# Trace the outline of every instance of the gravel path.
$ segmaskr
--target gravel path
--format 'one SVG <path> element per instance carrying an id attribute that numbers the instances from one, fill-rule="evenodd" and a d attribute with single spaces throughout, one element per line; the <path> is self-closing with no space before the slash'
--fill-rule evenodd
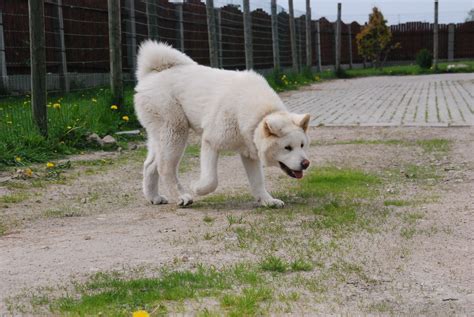
<path id="1" fill-rule="evenodd" d="M 379 144 L 344 144 L 349 140 L 414 140 L 444 138 L 454 141 L 450 156 L 433 162 L 442 173 L 442 178 L 428 189 L 414 184 L 398 184 L 398 189 L 416 197 L 426 195 L 438 197 L 435 201 L 391 210 L 391 215 L 379 232 L 350 235 L 344 241 L 353 247 L 344 257 L 360 264 L 364 271 L 376 282 L 366 285 L 357 280 L 341 286 L 330 287 L 325 302 L 306 301 L 304 296 L 293 308 L 293 313 L 306 312 L 362 314 L 369 312 L 388 312 L 405 315 L 419 314 L 426 315 L 472 315 L 474 311 L 472 228 L 474 224 L 473 209 L 474 175 L 473 128 L 313 128 L 312 139 L 320 144 L 312 147 L 310 153 L 314 168 L 330 164 L 370 170 L 400 168 L 401 163 L 428 164 L 430 159 L 411 148 Z M 68 282 L 73 278 L 100 271 L 145 266 L 159 267 L 171 265 L 178 259 L 186 267 L 201 263 L 218 266 L 241 261 L 258 261 L 260 255 L 248 250 L 233 247 L 233 233 L 229 228 L 227 216 L 243 217 L 250 222 L 259 217 L 247 203 L 211 211 L 190 208 L 178 210 L 173 206 L 151 206 L 144 201 L 140 189 L 142 160 L 135 158 L 88 175 L 81 168 L 71 171 L 72 175 L 80 171 L 82 175 L 64 184 L 52 185 L 39 189 L 26 201 L 11 205 L 2 211 L 4 217 L 16 214 L 18 219 L 32 213 L 54 216 L 24 221 L 18 228 L 0 238 L 0 315 L 6 312 L 6 298 L 40 286 L 53 286 Z M 247 181 L 238 156 L 222 157 L 219 167 L 220 193 L 247 193 Z M 408 224 L 402 222 L 403 213 L 416 212 L 424 214 L 413 226 L 416 233 L 409 239 L 403 238 L 399 231 Z M 282 173 L 277 169 L 266 169 L 270 189 L 278 184 Z M 182 178 L 185 185 L 197 177 L 198 166 L 195 161 Z M 203 237 L 211 228 L 218 237 L 207 241 Z M 202 220 L 206 214 L 215 218 L 211 226 Z M 68 213 L 64 217 L 55 216 L 60 210 Z M 339 142 L 334 145 L 323 144 Z"/>

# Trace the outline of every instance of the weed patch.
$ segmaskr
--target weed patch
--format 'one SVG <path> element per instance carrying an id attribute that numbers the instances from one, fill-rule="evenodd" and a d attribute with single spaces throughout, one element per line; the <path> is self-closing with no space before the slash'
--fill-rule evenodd
<path id="1" fill-rule="evenodd" d="M 265 271 L 276 272 L 282 273 L 287 271 L 289 267 L 288 263 L 286 262 L 282 259 L 278 257 L 274 256 L 269 256 L 265 258 L 260 262 L 260 268 Z"/>
<path id="2" fill-rule="evenodd" d="M 24 166 L 34 162 L 44 162 L 80 152 L 87 149 L 96 149 L 96 145 L 88 143 L 85 137 L 90 133 L 96 133 L 101 136 L 139 127 L 138 121 L 134 115 L 132 97 L 134 91 L 130 88 L 125 89 L 125 102 L 119 109 L 111 109 L 111 94 L 109 89 L 95 89 L 79 92 L 73 92 L 63 96 L 49 95 L 47 112 L 48 118 L 48 138 L 42 137 L 33 122 L 31 111 L 31 102 L 30 97 L 12 97 L 0 100 L 0 169 L 9 166 Z M 129 120 L 123 120 L 124 115 Z"/>
<path id="3" fill-rule="evenodd" d="M 64 290 L 63 295 L 59 295 L 52 289 L 41 289 L 28 295 L 28 303 L 35 312 L 49 312 L 54 314 L 87 316 L 92 315 L 121 316 L 130 316 L 131 312 L 142 310 L 159 314 L 168 313 L 170 307 L 185 300 L 194 300 L 205 297 L 211 297 L 218 298 L 222 306 L 228 314 L 233 316 L 252 315 L 261 312 L 261 303 L 272 299 L 272 291 L 265 286 L 266 282 L 264 277 L 252 264 L 240 263 L 221 270 L 200 265 L 194 270 L 172 271 L 163 269 L 157 277 L 143 277 L 141 272 L 136 273 L 131 277 L 119 272 L 100 272 L 93 275 L 82 283 L 73 282 L 73 289 L 66 287 L 58 287 Z M 10 311 L 15 311 L 15 304 L 10 304 Z M 202 315 L 209 316 L 210 311 L 206 310 Z"/>
<path id="4" fill-rule="evenodd" d="M 27 199 L 28 199 L 28 194 L 24 192 L 16 192 L 18 193 L 13 193 L 1 196 L 0 197 L 0 203 L 7 204 L 12 204 L 19 203 Z"/>

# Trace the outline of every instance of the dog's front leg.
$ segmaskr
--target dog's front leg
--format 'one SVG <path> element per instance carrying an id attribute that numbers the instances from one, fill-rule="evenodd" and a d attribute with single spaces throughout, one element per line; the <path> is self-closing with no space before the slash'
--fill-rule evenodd
<path id="1" fill-rule="evenodd" d="M 218 156 L 218 152 L 210 146 L 208 142 L 203 139 L 201 146 L 200 161 L 201 173 L 199 181 L 193 184 L 192 189 L 195 194 L 200 195 L 204 195 L 208 194 L 212 192 L 216 189 L 218 185 L 217 168 Z"/>
<path id="2" fill-rule="evenodd" d="M 263 171 L 261 163 L 259 160 L 255 160 L 242 155 L 241 154 L 241 158 L 247 174 L 252 192 L 253 195 L 262 206 L 271 207 L 277 207 L 279 208 L 284 206 L 284 202 L 278 199 L 273 198 L 267 191 L 265 187 Z"/>

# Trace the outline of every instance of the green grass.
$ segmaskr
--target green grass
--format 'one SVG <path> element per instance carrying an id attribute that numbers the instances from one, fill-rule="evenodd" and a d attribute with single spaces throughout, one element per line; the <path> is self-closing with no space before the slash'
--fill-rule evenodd
<path id="1" fill-rule="evenodd" d="M 415 64 L 410 65 L 392 66 L 383 67 L 382 69 L 371 68 L 347 70 L 345 71 L 348 77 L 352 78 L 356 77 L 379 76 L 407 75 L 415 75 L 434 74 L 438 73 L 461 72 L 474 72 L 474 61 L 463 61 L 461 62 L 439 63 L 437 70 L 433 69 L 424 69 Z M 452 70 L 448 71 L 447 66 L 453 64 L 465 64 L 469 68 Z"/>
<path id="2" fill-rule="evenodd" d="M 274 90 L 278 92 L 297 89 L 302 86 L 317 82 L 320 82 L 325 79 L 330 79 L 337 78 L 333 71 L 327 71 L 318 73 L 314 73 L 308 69 L 304 69 L 301 73 L 293 72 L 286 72 L 279 70 L 275 70 L 266 76 L 267 81 Z"/>
<path id="3" fill-rule="evenodd" d="M 313 269 L 313 265 L 310 262 L 303 259 L 296 259 L 290 263 L 290 267 L 293 272 L 304 271 L 310 271 Z"/>
<path id="4" fill-rule="evenodd" d="M 336 229 L 352 225 L 356 222 L 357 218 L 357 213 L 355 207 L 351 203 L 342 204 L 336 201 L 334 201 L 319 207 L 313 208 L 313 212 L 317 215 L 321 216 L 321 219 L 313 224 L 317 227 L 324 229 Z"/>
<path id="5" fill-rule="evenodd" d="M 21 202 L 27 199 L 28 199 L 28 194 L 24 192 L 20 192 L 16 193 L 13 193 L 1 196 L 0 197 L 0 203 L 7 204 L 13 204 Z"/>
<path id="6" fill-rule="evenodd" d="M 264 287 L 254 287 L 252 288 L 246 288 L 242 290 L 242 294 L 239 295 L 227 294 L 222 298 L 221 303 L 222 306 L 227 309 L 228 316 L 233 316 L 237 317 L 242 316 L 262 315 L 261 307 L 260 303 L 263 302 L 268 301 L 272 299 L 272 293 L 271 289 Z"/>
<path id="7" fill-rule="evenodd" d="M 400 233 L 401 236 L 406 239 L 412 239 L 416 232 L 416 230 L 415 228 L 410 226 L 411 227 L 405 227 L 401 228 Z"/>
<path id="8" fill-rule="evenodd" d="M 51 305 L 53 312 L 65 313 L 79 315 L 95 315 L 106 312 L 107 315 L 128 316 L 131 311 L 142 309 L 150 311 L 164 301 L 177 301 L 195 298 L 199 296 L 208 296 L 217 294 L 223 290 L 231 288 L 231 281 L 224 273 L 201 267 L 194 272 L 190 271 L 184 271 L 164 272 L 159 278 L 148 278 L 126 279 L 114 274 L 99 273 L 83 285 L 77 285 L 76 290 L 81 297 L 66 296 L 53 301 Z"/>
<path id="9" fill-rule="evenodd" d="M 454 72 L 467 73 L 474 72 L 474 61 L 463 61 L 461 62 L 439 63 L 438 69 L 423 69 L 416 65 L 387 66 L 380 69 L 372 68 L 367 68 L 346 70 L 342 70 L 337 73 L 332 70 L 328 70 L 321 72 L 313 72 L 308 69 L 304 69 L 299 73 L 291 71 L 287 71 L 275 70 L 266 76 L 267 81 L 274 90 L 278 92 L 297 89 L 302 86 L 330 79 L 341 78 L 352 78 L 374 76 L 386 76 L 409 75 L 418 75 L 442 73 L 450 73 Z M 466 64 L 468 67 L 464 69 L 447 70 L 447 66 L 453 64 Z"/>
<path id="10" fill-rule="evenodd" d="M 75 92 L 62 96 L 49 95 L 47 112 L 48 118 L 48 138 L 41 137 L 32 119 L 30 97 L 11 97 L 0 100 L 0 168 L 7 166 L 22 166 L 34 162 L 43 162 L 96 147 L 86 142 L 86 136 L 90 133 L 96 133 L 102 136 L 122 130 L 134 129 L 139 126 L 134 114 L 132 98 L 133 91 L 130 87 L 125 90 L 125 102 L 118 110 L 111 110 L 111 95 L 110 90 L 101 88 L 79 92 Z M 128 116 L 129 121 L 122 120 L 122 116 Z"/>
<path id="11" fill-rule="evenodd" d="M 415 142 L 417 146 L 421 147 L 426 153 L 448 153 L 451 148 L 452 143 L 450 140 L 444 139 L 428 139 L 426 140 L 419 140 Z"/>
<path id="12" fill-rule="evenodd" d="M 314 169 L 300 182 L 296 189 L 297 194 L 301 197 L 306 198 L 311 198 L 337 196 L 338 195 L 347 198 L 365 197 L 375 193 L 370 185 L 381 183 L 378 177 L 359 170 L 331 167 L 320 167 Z M 331 209 L 331 206 L 326 207 Z"/>
<path id="13" fill-rule="evenodd" d="M 343 145 L 379 145 L 398 146 L 415 146 L 419 147 L 426 153 L 447 153 L 451 148 L 452 144 L 451 140 L 435 138 L 436 139 L 416 140 L 402 140 L 398 139 L 376 140 L 366 140 L 362 139 L 348 140 L 344 140 L 331 142 L 313 141 L 310 145 L 320 146 Z"/>
<path id="14" fill-rule="evenodd" d="M 405 200 L 385 200 L 384 202 L 384 206 L 393 206 L 400 207 L 410 205 L 410 202 Z"/>
<path id="15" fill-rule="evenodd" d="M 264 271 L 277 272 L 282 273 L 287 271 L 289 267 L 289 265 L 287 262 L 280 258 L 272 255 L 273 256 L 268 256 L 261 261 L 260 264 L 260 268 Z"/>
<path id="16" fill-rule="evenodd" d="M 84 282 L 73 282 L 73 288 L 59 286 L 55 288 L 41 289 L 29 293 L 28 298 L 29 304 L 36 314 L 47 311 L 56 315 L 88 316 L 93 315 L 116 316 L 130 316 L 132 311 L 143 310 L 159 315 L 169 313 L 169 309 L 186 300 L 197 300 L 204 297 L 217 298 L 227 314 L 232 316 L 253 315 L 261 313 L 261 303 L 272 300 L 272 291 L 266 286 L 267 282 L 264 275 L 260 272 L 256 266 L 248 263 L 240 263 L 220 270 L 200 265 L 194 270 L 181 270 L 175 271 L 163 270 L 156 277 L 145 277 L 139 270 L 130 276 L 117 272 L 100 272 L 91 276 Z M 23 303 L 15 305 L 10 297 L 10 311 L 25 307 Z M 208 316 L 210 311 L 206 310 L 202 315 Z M 22 312 L 31 312 L 27 310 Z"/>
<path id="17" fill-rule="evenodd" d="M 216 219 L 208 215 L 205 215 L 203 219 L 204 222 L 207 223 L 211 223 Z"/>

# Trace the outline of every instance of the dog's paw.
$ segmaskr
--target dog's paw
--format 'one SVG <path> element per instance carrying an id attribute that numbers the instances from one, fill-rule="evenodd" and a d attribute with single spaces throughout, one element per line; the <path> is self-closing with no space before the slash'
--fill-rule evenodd
<path id="1" fill-rule="evenodd" d="M 191 205 L 193 202 L 193 198 L 192 196 L 188 194 L 185 194 L 180 196 L 177 203 L 179 207 L 185 207 Z"/>
<path id="2" fill-rule="evenodd" d="M 166 204 L 168 203 L 168 199 L 165 196 L 157 195 L 150 200 L 151 204 L 155 205 Z"/>
<path id="3" fill-rule="evenodd" d="M 202 180 L 195 182 L 191 187 L 192 190 L 196 195 L 201 196 L 206 195 L 214 191 L 217 187 L 217 180 L 209 181 L 200 181 Z"/>
<path id="4" fill-rule="evenodd" d="M 271 198 L 270 199 L 262 200 L 259 201 L 260 205 L 264 207 L 275 208 L 280 208 L 284 207 L 285 203 L 279 199 Z"/>

